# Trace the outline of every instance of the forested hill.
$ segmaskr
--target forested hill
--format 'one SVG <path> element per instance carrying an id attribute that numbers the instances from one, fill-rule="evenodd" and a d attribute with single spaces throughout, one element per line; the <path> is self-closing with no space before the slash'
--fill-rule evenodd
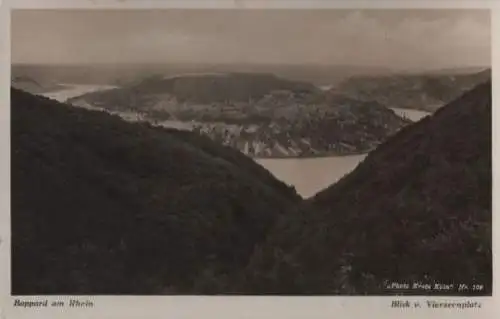
<path id="1" fill-rule="evenodd" d="M 390 107 L 417 109 L 433 112 L 443 106 L 457 98 L 477 85 L 486 81 L 491 80 L 491 69 L 486 69 L 482 71 L 462 74 L 455 74 L 451 71 L 435 74 L 387 75 L 389 76 L 367 76 L 353 77 L 343 82 L 335 89 L 339 91 L 362 100 L 376 101 Z"/>
<path id="2" fill-rule="evenodd" d="M 204 285 L 217 276 L 224 276 L 246 265 L 255 245 L 261 241 L 278 216 L 287 213 L 300 199 L 296 193 L 244 155 L 193 133 L 155 128 L 145 124 L 129 123 L 108 114 L 76 108 L 11 88 L 12 264 L 12 294 L 123 294 L 199 293 L 204 291 Z"/>
<path id="3" fill-rule="evenodd" d="M 405 128 L 375 150 L 351 173 L 304 204 L 300 211 L 280 221 L 265 243 L 257 249 L 246 271 L 242 291 L 249 293 L 310 294 L 439 294 L 439 291 L 407 290 L 387 289 L 385 284 L 404 283 L 411 285 L 415 283 L 467 284 L 472 289 L 473 284 L 485 284 L 485 290 L 467 291 L 461 294 L 491 294 L 492 273 L 491 230 L 492 211 L 491 114 L 491 82 L 487 82 L 464 94 L 431 116 Z"/>
<path id="4" fill-rule="evenodd" d="M 201 104 L 227 102 L 240 102 L 259 99 L 276 90 L 285 90 L 300 93 L 315 93 L 320 91 L 311 83 L 290 80 L 278 77 L 273 74 L 261 73 L 209 73 L 205 74 L 189 74 L 169 77 L 153 76 L 136 83 L 103 94 L 91 93 L 84 96 L 88 101 L 97 101 L 101 103 L 125 104 L 123 100 L 131 95 L 144 98 L 148 96 L 168 94 L 181 103 Z M 140 105 L 148 101 L 141 101 Z"/>

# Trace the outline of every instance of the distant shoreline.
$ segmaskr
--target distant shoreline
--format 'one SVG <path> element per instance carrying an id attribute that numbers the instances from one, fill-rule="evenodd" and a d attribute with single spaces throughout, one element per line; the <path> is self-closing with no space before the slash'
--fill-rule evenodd
<path id="1" fill-rule="evenodd" d="M 372 151 L 375 149 L 371 149 L 373 150 L 366 151 L 360 152 L 362 151 L 356 152 L 338 154 L 340 153 L 334 153 L 316 154 L 300 156 L 285 156 L 287 155 L 279 156 L 268 156 L 264 157 L 252 156 L 246 155 L 249 157 L 255 160 L 276 159 L 281 159 L 285 160 L 288 159 L 292 160 L 303 159 L 328 158 L 326 157 L 345 157 L 361 155 L 367 155 Z"/>

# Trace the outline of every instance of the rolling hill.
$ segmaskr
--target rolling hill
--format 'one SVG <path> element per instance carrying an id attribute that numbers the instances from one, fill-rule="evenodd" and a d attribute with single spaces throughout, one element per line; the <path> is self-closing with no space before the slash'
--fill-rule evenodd
<path id="1" fill-rule="evenodd" d="M 417 109 L 432 112 L 450 102 L 477 85 L 491 78 L 491 69 L 487 69 L 479 72 L 465 73 L 457 73 L 450 69 L 446 75 L 444 72 L 439 73 L 375 76 L 356 76 L 341 82 L 335 89 L 337 91 L 357 99 L 365 100 L 376 101 L 390 107 Z"/>
<path id="2" fill-rule="evenodd" d="M 18 76 L 13 76 L 11 80 L 11 85 L 15 88 L 29 92 L 35 94 L 50 92 L 61 90 L 66 87 L 63 85 L 57 84 L 47 81 L 36 80 L 29 76 L 23 75 Z"/>

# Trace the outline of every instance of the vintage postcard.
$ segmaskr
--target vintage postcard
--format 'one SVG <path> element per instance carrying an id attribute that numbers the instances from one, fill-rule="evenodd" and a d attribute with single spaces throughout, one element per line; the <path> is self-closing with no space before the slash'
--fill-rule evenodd
<path id="1" fill-rule="evenodd" d="M 493 215 L 495 100 L 495 18 L 494 2 L 448 1 L 439 7 L 418 2 L 274 1 L 188 1 L 180 2 L 90 1 L 66 3 L 59 1 L 7 1 L 2 5 L 4 92 L 6 107 L 2 109 L 5 176 L 2 246 L 4 294 L 0 305 L 4 318 L 360 318 L 477 318 L 498 318 L 494 308 Z"/>

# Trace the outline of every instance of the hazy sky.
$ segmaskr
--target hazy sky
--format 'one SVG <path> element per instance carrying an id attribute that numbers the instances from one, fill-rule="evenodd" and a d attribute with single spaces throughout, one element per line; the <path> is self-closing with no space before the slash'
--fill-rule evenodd
<path id="1" fill-rule="evenodd" d="M 129 63 L 176 63 L 180 62 L 209 63 L 294 63 L 337 64 L 402 67 L 406 68 L 422 67 L 431 68 L 462 66 L 490 65 L 490 13 L 486 10 L 320 10 L 186 10 L 173 10 L 114 11 L 106 10 L 15 10 L 12 15 L 12 62 L 17 63 Z"/>

